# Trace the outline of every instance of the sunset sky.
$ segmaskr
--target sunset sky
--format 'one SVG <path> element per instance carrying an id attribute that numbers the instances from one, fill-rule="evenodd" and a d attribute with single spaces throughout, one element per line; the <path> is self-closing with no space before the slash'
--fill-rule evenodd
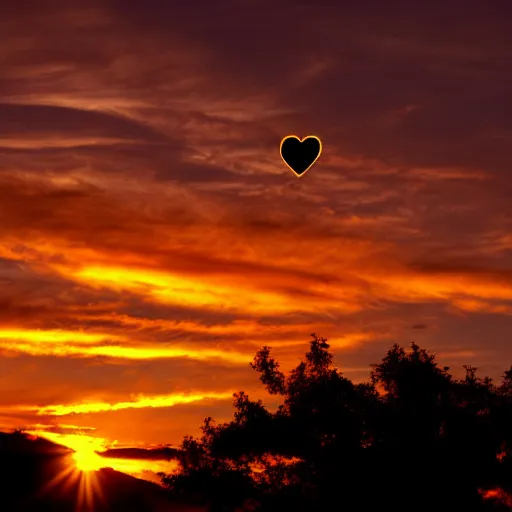
<path id="1" fill-rule="evenodd" d="M 90 435 L 128 447 L 180 442 L 184 434 L 198 434 L 204 416 L 229 419 L 233 392 L 244 389 L 253 397 L 264 397 L 257 375 L 248 365 L 260 345 L 269 344 L 286 369 L 298 363 L 313 332 L 329 338 L 337 364 L 349 378 L 361 381 L 394 341 L 408 346 L 413 340 L 432 351 L 459 376 L 461 364 L 473 364 L 496 379 L 512 362 L 512 65 L 512 7 L 508 1 L 353 2 L 280 0 L 152 1 L 112 0 L 57 2 L 19 0 L 0 4 L 0 426 L 69 435 L 79 427 Z M 323 142 L 323 154 L 308 174 L 298 180 L 279 158 L 279 142 L 287 134 L 317 135 Z"/>

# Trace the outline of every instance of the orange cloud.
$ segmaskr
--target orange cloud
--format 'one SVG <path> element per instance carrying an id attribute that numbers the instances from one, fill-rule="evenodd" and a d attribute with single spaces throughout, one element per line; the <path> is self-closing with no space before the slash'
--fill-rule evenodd
<path id="1" fill-rule="evenodd" d="M 147 397 L 139 396 L 130 401 L 122 402 L 118 402 L 113 404 L 101 402 L 82 403 L 74 404 L 39 406 L 27 406 L 23 405 L 15 406 L 10 406 L 6 409 L 18 411 L 35 411 L 38 415 L 51 416 L 65 416 L 73 414 L 87 414 L 128 409 L 158 408 L 171 407 L 181 404 L 186 404 L 206 400 L 223 400 L 230 399 L 234 392 L 220 392 L 189 393 L 191 394 L 177 393 L 167 395 Z"/>
<path id="2" fill-rule="evenodd" d="M 251 357 L 246 354 L 223 350 L 203 348 L 195 349 L 191 347 L 168 346 L 164 347 L 152 346 L 137 346 L 117 345 L 111 344 L 120 337 L 96 334 L 87 334 L 79 332 L 45 331 L 25 331 L 20 330 L 0 330 L 0 349 L 15 352 L 27 353 L 33 355 L 74 356 L 89 357 L 102 356 L 115 358 L 140 360 L 153 359 L 189 358 L 201 360 L 220 359 L 231 363 L 246 364 Z M 109 344 L 101 345 L 101 341 Z"/>
<path id="3" fill-rule="evenodd" d="M 0 48 L 0 285 L 0 349 L 4 357 L 0 379 L 0 393 L 8 401 L 30 387 L 30 400 L 39 393 L 42 408 L 52 401 L 80 405 L 100 376 L 122 374 L 121 382 L 164 394 L 169 382 L 153 371 L 169 365 L 182 383 L 192 371 L 208 380 L 213 364 L 229 367 L 211 389 L 232 388 L 233 372 L 243 380 L 256 345 L 273 344 L 289 366 L 300 359 L 311 331 L 326 335 L 338 354 L 350 357 L 353 369 L 373 362 L 386 341 L 410 342 L 410 325 L 429 325 L 413 332 L 426 344 L 447 344 L 446 353 L 455 353 L 453 343 L 442 331 L 477 345 L 478 332 L 491 332 L 496 365 L 509 351 L 504 339 L 512 318 L 512 277 L 510 273 L 510 153 L 503 114 L 503 55 L 495 49 L 509 33 L 498 30 L 491 11 L 467 17 L 449 42 L 439 29 L 429 37 L 410 31 L 397 39 L 386 36 L 391 26 L 399 32 L 404 19 L 391 9 L 370 20 L 367 10 L 350 9 L 348 18 L 342 4 L 294 11 L 294 26 L 300 31 L 322 26 L 321 35 L 302 41 L 288 41 L 274 18 L 260 17 L 259 3 L 247 3 L 240 12 L 219 0 L 223 17 L 200 16 L 184 1 L 179 8 L 162 2 L 150 12 L 131 2 L 50 8 L 42 19 L 36 10 L 7 6 L 0 28 L 8 43 Z M 277 141 L 291 133 L 317 133 L 325 143 L 321 159 L 306 181 L 299 182 L 282 166 Z M 257 18 L 266 36 L 255 49 L 251 23 Z M 111 384 L 102 384 L 100 396 L 118 398 Z M 38 389 L 37 376 L 48 369 L 53 377 Z M 470 329 L 465 322 L 484 323 L 494 314 L 486 329 Z M 290 13 L 285 5 L 274 8 L 277 19 Z M 92 367 L 78 376 L 65 369 Z M 439 94 L 438 73 L 447 87 Z M 322 63 L 311 57 L 321 47 Z M 238 57 L 246 52 L 255 57 L 246 62 Z M 444 20 L 431 5 L 431 18 Z M 33 408 L 21 417 L 35 420 Z M 479 351 L 473 345 L 459 356 Z M 484 38 L 465 38 L 476 31 Z M 350 21 L 340 30 L 338 19 Z"/>
<path id="4" fill-rule="evenodd" d="M 92 285 L 108 286 L 120 291 L 127 290 L 149 295 L 162 302 L 166 303 L 197 307 L 213 307 L 217 309 L 231 309 L 263 314 L 292 311 L 298 307 L 297 301 L 283 295 L 256 289 L 241 289 L 234 286 L 227 286 L 219 280 L 211 279 L 188 278 L 184 276 L 173 275 L 142 269 L 138 269 L 107 267 L 88 267 L 70 276 Z"/>
<path id="5" fill-rule="evenodd" d="M 97 343 L 106 339 L 115 340 L 116 336 L 102 334 L 79 332 L 73 332 L 62 330 L 47 330 L 49 331 L 37 330 L 9 329 L 0 329 L 0 343 L 5 342 L 4 347 L 11 347 L 15 349 L 18 342 L 23 342 L 23 340 L 29 340 L 36 345 L 38 344 L 45 345 L 43 344 L 59 345 L 70 342 L 78 344 L 90 344 Z M 6 343 L 12 343 L 9 345 Z"/>

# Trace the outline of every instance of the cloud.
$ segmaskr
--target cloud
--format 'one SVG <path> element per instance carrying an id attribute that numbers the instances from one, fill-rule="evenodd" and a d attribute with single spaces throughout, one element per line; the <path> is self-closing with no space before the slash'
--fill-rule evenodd
<path id="1" fill-rule="evenodd" d="M 114 403 L 114 404 L 99 402 L 72 404 L 63 404 L 44 406 L 29 406 L 23 405 L 9 407 L 12 409 L 29 412 L 32 411 L 43 416 L 67 416 L 73 414 L 87 414 L 128 409 L 168 407 L 172 407 L 177 404 L 184 404 L 198 401 L 216 399 L 228 399 L 232 397 L 233 392 L 226 392 L 222 393 L 175 394 L 164 396 L 146 397 L 140 396 L 130 401 Z"/>
<path id="2" fill-rule="evenodd" d="M 137 448 L 113 448 L 100 453 L 101 457 L 112 458 L 136 459 L 153 460 L 168 460 L 177 456 L 177 450 L 169 447 L 165 447 L 163 448 L 155 448 L 151 449 Z"/>
<path id="3" fill-rule="evenodd" d="M 257 378 L 247 365 L 260 345 L 272 344 L 287 369 L 299 360 L 313 331 L 330 338 L 338 361 L 357 379 L 365 378 L 364 366 L 377 362 L 390 342 L 410 343 L 411 336 L 460 362 L 471 353 L 483 358 L 483 366 L 498 374 L 509 351 L 505 336 L 512 318 L 510 262 L 510 108 L 506 100 L 512 79 L 508 53 L 510 5 L 497 1 L 492 9 L 477 1 L 415 4 L 367 2 L 245 2 L 241 7 L 228 0 L 211 3 L 154 2 L 148 8 L 135 1 L 99 0 L 56 8 L 50 2 L 0 6 L 0 29 L 6 42 L 0 49 L 0 330 L 1 367 L 0 389 L 4 405 L 13 405 L 13 396 L 26 397 L 17 405 L 49 407 L 46 419 L 32 409 L 2 411 L 1 422 L 44 422 L 61 407 L 77 407 L 86 398 L 107 411 L 92 414 L 102 437 L 115 436 L 119 417 L 129 426 L 125 436 L 177 440 L 201 422 L 204 401 L 173 405 L 171 418 L 162 407 L 107 409 L 139 391 L 150 397 L 190 396 L 191 386 L 215 394 L 237 388 L 257 390 Z M 323 140 L 324 152 L 307 179 L 298 181 L 281 163 L 277 143 L 287 133 L 316 134 Z M 225 417 L 231 410 L 221 399 L 208 411 Z"/>
<path id="4" fill-rule="evenodd" d="M 69 356 L 92 357 L 104 356 L 114 358 L 139 360 L 154 359 L 188 358 L 206 360 L 218 358 L 228 362 L 238 364 L 247 362 L 247 355 L 231 351 L 203 348 L 198 350 L 188 347 L 172 345 L 162 346 L 132 346 L 116 341 L 115 337 L 91 333 L 51 331 L 29 331 L 18 330 L 14 331 L 0 331 L 0 350 L 17 353 L 26 353 L 32 355 L 65 357 Z"/>

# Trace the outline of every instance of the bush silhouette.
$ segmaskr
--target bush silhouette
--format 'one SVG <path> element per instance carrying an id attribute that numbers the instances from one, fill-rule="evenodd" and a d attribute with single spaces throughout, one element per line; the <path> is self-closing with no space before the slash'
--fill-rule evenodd
<path id="1" fill-rule="evenodd" d="M 332 356 L 326 339 L 314 335 L 303 361 L 286 376 L 266 346 L 262 348 L 251 363 L 269 393 L 282 397 L 282 403 L 273 414 L 259 401 L 251 401 L 243 391 L 234 395 L 234 416 L 231 421 L 217 425 L 212 418 L 205 418 L 200 439 L 185 437 L 179 459 L 183 471 L 176 475 L 161 475 L 170 492 L 206 505 L 213 511 L 255 510 L 262 511 L 363 511 L 386 510 L 511 511 L 506 494 L 512 491 L 512 368 L 505 373 L 501 385 L 494 385 L 490 378 L 478 378 L 474 367 L 467 366 L 464 380 L 453 379 L 447 367 L 439 367 L 434 355 L 414 344 L 408 352 L 395 344 L 379 364 L 374 365 L 368 383 L 354 384 L 333 366 Z"/>

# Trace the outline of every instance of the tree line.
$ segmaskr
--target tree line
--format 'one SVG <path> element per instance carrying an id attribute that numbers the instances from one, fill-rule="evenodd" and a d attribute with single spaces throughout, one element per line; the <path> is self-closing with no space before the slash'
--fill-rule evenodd
<path id="1" fill-rule="evenodd" d="M 454 379 L 448 367 L 441 367 L 433 354 L 413 343 L 409 351 L 394 344 L 379 364 L 372 365 L 369 382 L 355 384 L 333 365 L 333 357 L 326 339 L 313 334 L 308 351 L 300 363 L 285 376 L 268 346 L 259 350 L 251 364 L 269 394 L 280 397 L 281 403 L 275 412 L 270 412 L 261 400 L 255 401 L 242 391 L 234 395 L 234 415 L 232 420 L 218 424 L 210 417 L 205 419 L 200 438 L 184 437 L 179 456 L 181 471 L 177 474 L 160 476 L 171 494 L 208 507 L 212 511 L 346 511 L 511 511 L 512 505 L 507 493 L 512 493 L 512 366 L 498 383 L 477 375 L 477 368 L 466 366 L 464 379 Z"/>

